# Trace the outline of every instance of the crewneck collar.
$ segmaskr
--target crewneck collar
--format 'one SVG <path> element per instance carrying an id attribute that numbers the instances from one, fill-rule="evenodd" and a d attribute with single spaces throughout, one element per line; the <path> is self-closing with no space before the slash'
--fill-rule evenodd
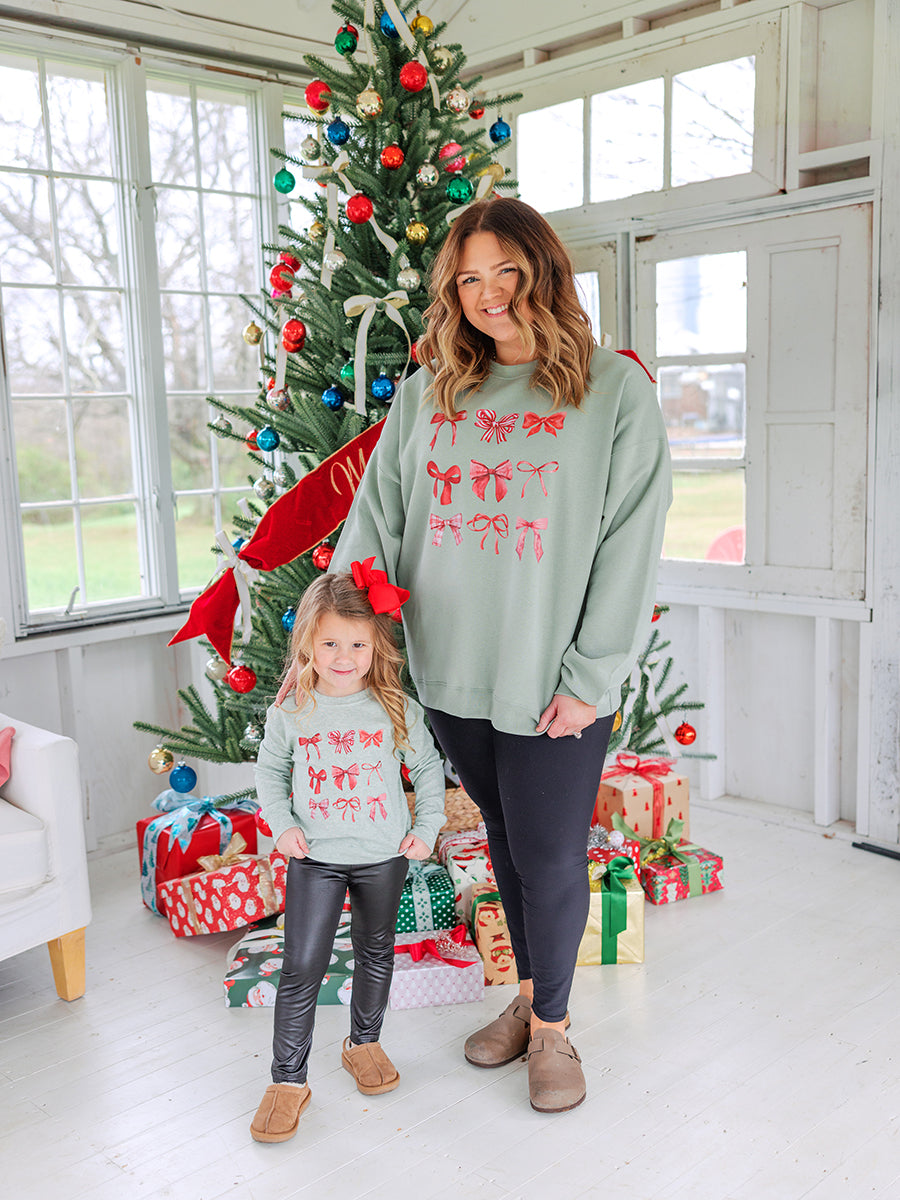
<path id="1" fill-rule="evenodd" d="M 491 375 L 500 379 L 508 379 L 527 378 L 533 373 L 537 365 L 537 361 L 531 361 L 515 364 L 502 364 L 492 360 L 490 366 Z"/>

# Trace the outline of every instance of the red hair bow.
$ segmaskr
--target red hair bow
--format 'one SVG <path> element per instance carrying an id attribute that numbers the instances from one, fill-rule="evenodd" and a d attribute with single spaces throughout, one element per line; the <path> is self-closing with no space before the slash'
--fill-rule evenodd
<path id="1" fill-rule="evenodd" d="M 390 583 L 384 571 L 372 568 L 376 557 L 372 556 L 363 562 L 355 561 L 350 564 L 354 582 L 358 588 L 367 590 L 369 602 L 376 613 L 388 613 L 398 619 L 400 606 L 409 598 L 411 592 Z"/>

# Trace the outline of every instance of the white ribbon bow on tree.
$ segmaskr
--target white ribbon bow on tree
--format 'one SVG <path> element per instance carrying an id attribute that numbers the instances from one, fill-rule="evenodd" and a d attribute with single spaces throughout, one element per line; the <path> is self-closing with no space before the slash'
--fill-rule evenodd
<path id="1" fill-rule="evenodd" d="M 242 624 L 242 641 L 244 645 L 249 642 L 252 630 L 252 616 L 250 587 L 260 579 L 260 573 L 239 557 L 224 531 L 217 531 L 216 541 L 226 560 L 226 570 L 231 568 L 238 593 Z"/>
<path id="2" fill-rule="evenodd" d="M 409 334 L 398 310 L 410 302 L 406 291 L 396 290 L 379 299 L 371 295 L 361 294 L 350 297 L 344 303 L 345 314 L 349 317 L 361 316 L 355 344 L 354 373 L 354 405 L 357 412 L 365 414 L 365 401 L 367 342 L 368 330 L 376 311 L 383 311 L 403 331 L 407 344 L 407 358 L 399 382 L 403 382 L 410 357 L 411 345 Z"/>

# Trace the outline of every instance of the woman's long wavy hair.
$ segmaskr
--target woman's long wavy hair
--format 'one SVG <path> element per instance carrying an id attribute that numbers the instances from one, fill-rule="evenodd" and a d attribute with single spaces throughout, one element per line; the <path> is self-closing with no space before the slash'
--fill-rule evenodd
<path id="1" fill-rule="evenodd" d="M 372 664 L 366 679 L 367 686 L 386 712 L 392 724 L 394 744 L 397 749 L 411 750 L 406 719 L 407 700 L 400 677 L 403 660 L 394 637 L 391 618 L 386 614 L 376 614 L 369 603 L 366 591 L 357 587 L 350 572 L 321 575 L 307 588 L 297 609 L 283 676 L 296 684 L 292 689 L 298 709 L 316 707 L 314 690 L 318 677 L 313 665 L 315 636 L 321 618 L 328 613 L 350 620 L 365 622 L 370 626 L 373 646 Z"/>
<path id="2" fill-rule="evenodd" d="M 436 409 L 448 416 L 456 415 L 455 400 L 461 393 L 478 389 L 488 377 L 494 350 L 494 340 L 472 326 L 463 314 L 457 287 L 457 275 L 467 239 L 476 232 L 487 232 L 495 235 L 504 253 L 519 267 L 519 278 L 508 315 L 522 338 L 523 360 L 537 360 L 530 386 L 548 390 L 554 408 L 566 405 L 580 406 L 587 388 L 594 345 L 590 319 L 581 306 L 575 287 L 573 266 L 566 249 L 548 222 L 532 207 L 515 199 L 497 198 L 474 202 L 457 218 L 433 263 L 430 279 L 430 304 L 425 313 L 426 331 L 417 344 L 417 359 L 435 376 L 429 388 Z M 518 314 L 526 303 L 532 315 L 528 323 Z"/>

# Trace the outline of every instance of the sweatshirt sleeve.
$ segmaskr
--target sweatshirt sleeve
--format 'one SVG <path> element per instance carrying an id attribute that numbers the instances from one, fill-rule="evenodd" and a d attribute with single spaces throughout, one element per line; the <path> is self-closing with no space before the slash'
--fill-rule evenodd
<path id="1" fill-rule="evenodd" d="M 288 829 L 298 825 L 292 811 L 290 796 L 292 789 L 293 757 L 293 734 L 285 714 L 273 704 L 267 711 L 263 741 L 258 749 L 255 770 L 255 780 L 257 795 L 261 808 L 261 815 L 268 824 L 275 842 Z"/>
<path id="2" fill-rule="evenodd" d="M 612 453 L 599 542 L 594 556 L 579 630 L 563 657 L 558 692 L 598 707 L 602 716 L 618 708 L 620 687 L 630 673 L 646 639 L 654 605 L 658 565 L 662 547 L 666 513 L 672 498 L 671 465 L 667 437 L 655 394 L 643 380 L 631 378 L 624 386 L 632 392 L 617 430 Z"/>
<path id="3" fill-rule="evenodd" d="M 352 561 L 362 561 L 374 555 L 376 569 L 384 569 L 390 582 L 396 583 L 396 568 L 405 521 L 405 514 L 400 481 L 400 449 L 401 399 L 398 395 L 385 422 L 384 428 L 367 464 L 329 566 L 330 573 L 349 571 Z"/>
<path id="4" fill-rule="evenodd" d="M 402 755 L 415 791 L 415 823 L 411 832 L 432 849 L 445 819 L 445 781 L 442 763 L 434 742 L 425 724 L 423 710 L 416 701 L 408 700 L 407 723 L 410 743 L 414 752 L 407 751 Z"/>

